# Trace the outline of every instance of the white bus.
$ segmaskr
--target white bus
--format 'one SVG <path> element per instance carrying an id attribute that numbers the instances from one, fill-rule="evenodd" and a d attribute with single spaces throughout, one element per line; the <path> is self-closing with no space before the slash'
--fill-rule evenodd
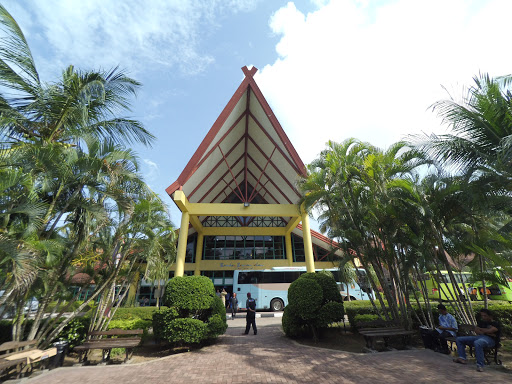
<path id="1" fill-rule="evenodd" d="M 249 292 L 256 301 L 257 309 L 269 309 L 273 311 L 281 311 L 288 303 L 287 293 L 290 284 L 298 278 L 301 274 L 306 273 L 306 267 L 275 267 L 275 268 L 264 270 L 238 270 L 234 271 L 233 292 L 237 294 L 240 307 L 245 307 L 245 301 Z M 367 300 L 372 293 L 368 283 L 366 283 L 365 271 L 360 269 L 359 274 L 362 278 L 358 284 L 354 283 L 349 287 L 345 284 L 339 283 L 338 272 L 338 268 L 326 269 L 331 272 L 337 282 L 340 292 L 344 300 Z"/>

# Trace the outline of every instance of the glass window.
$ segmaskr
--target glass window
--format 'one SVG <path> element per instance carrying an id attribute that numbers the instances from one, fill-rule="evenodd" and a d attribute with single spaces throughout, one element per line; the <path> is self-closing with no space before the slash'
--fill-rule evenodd
<path id="1" fill-rule="evenodd" d="M 305 262 L 305 257 L 303 239 L 300 237 L 292 233 L 292 243 L 294 259 L 295 262 Z"/>

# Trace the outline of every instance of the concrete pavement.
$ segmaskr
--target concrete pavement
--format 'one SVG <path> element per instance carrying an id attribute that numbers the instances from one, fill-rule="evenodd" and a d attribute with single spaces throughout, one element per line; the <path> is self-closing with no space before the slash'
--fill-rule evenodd
<path id="1" fill-rule="evenodd" d="M 280 327 L 281 318 L 270 317 L 257 319 L 258 335 L 242 335 L 245 324 L 245 318 L 228 320 L 229 327 L 225 335 L 221 336 L 216 344 L 197 351 L 170 356 L 144 363 L 114 366 L 68 367 L 57 369 L 28 380 L 28 384 L 91 383 L 120 383 L 124 384 L 157 383 L 221 383 L 232 384 L 241 383 L 398 383 L 462 383 L 477 382 L 508 383 L 512 382 L 512 375 L 488 367 L 484 373 L 477 373 L 474 366 L 454 364 L 449 356 L 438 354 L 428 350 L 416 350 L 389 352 L 374 354 L 360 354 L 303 346 L 288 339 L 283 334 Z"/>

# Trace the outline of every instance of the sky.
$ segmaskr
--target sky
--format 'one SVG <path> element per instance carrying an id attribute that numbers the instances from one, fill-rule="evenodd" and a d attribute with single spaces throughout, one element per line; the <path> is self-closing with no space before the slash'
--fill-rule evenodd
<path id="1" fill-rule="evenodd" d="M 451 97 L 459 100 L 476 75 L 483 73 L 498 76 L 512 74 L 512 54 L 509 29 L 512 2 L 507 0 L 302 0 L 295 1 L 267 0 L 157 0 L 147 1 L 123 0 L 6 0 L 0 1 L 16 19 L 26 36 L 42 79 L 49 82 L 56 81 L 68 65 L 85 70 L 121 68 L 143 84 L 129 116 L 142 122 L 158 139 L 152 148 L 133 146 L 141 159 L 141 170 L 148 184 L 169 206 L 172 220 L 179 226 L 180 213 L 165 192 L 165 188 L 175 181 L 243 79 L 241 66 L 257 66 L 256 81 L 304 163 L 312 162 L 329 140 L 340 142 L 352 136 L 383 148 L 412 134 L 446 133 L 448 129 L 431 109 L 434 102 Z"/>

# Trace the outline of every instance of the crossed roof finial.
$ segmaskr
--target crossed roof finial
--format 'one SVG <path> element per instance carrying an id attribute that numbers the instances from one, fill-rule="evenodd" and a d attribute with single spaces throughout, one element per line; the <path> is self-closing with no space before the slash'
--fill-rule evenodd
<path id="1" fill-rule="evenodd" d="M 245 67 L 242 67 L 242 71 L 243 71 L 246 77 L 253 77 L 256 73 L 258 70 L 254 65 L 250 70 L 247 66 L 243 66 Z"/>

